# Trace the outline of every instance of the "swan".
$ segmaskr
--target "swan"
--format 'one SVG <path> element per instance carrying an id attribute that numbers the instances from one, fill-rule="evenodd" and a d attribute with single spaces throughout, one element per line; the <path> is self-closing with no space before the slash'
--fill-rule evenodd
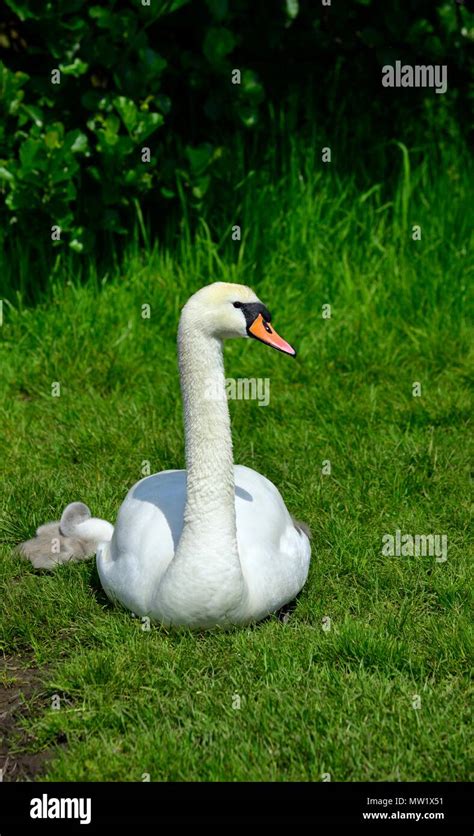
<path id="1" fill-rule="evenodd" d="M 308 528 L 291 517 L 277 488 L 268 478 L 246 466 L 234 465 L 230 419 L 225 388 L 223 341 L 229 338 L 253 338 L 293 357 L 297 352 L 275 332 L 270 313 L 253 291 L 245 285 L 216 282 L 199 289 L 182 308 L 178 331 L 178 357 L 184 412 L 186 470 L 168 470 L 143 478 L 132 487 L 119 509 L 116 525 L 92 517 L 86 505 L 77 501 L 67 506 L 59 522 L 39 527 L 36 537 L 21 546 L 21 551 L 36 566 L 48 568 L 67 560 L 77 560 L 95 552 L 100 580 L 109 599 L 142 617 L 146 616 L 165 625 L 195 629 L 243 625 L 261 620 L 295 598 L 306 582 L 311 552 Z M 56 544 L 55 553 L 48 544 L 53 538 Z"/>

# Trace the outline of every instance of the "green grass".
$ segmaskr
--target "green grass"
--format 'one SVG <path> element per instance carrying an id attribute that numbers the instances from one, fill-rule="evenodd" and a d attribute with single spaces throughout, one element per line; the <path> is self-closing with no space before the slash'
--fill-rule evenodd
<path id="1" fill-rule="evenodd" d="M 468 780 L 469 623 L 468 478 L 472 338 L 465 313 L 472 274 L 472 169 L 461 154 L 436 166 L 430 158 L 410 164 L 394 145 L 400 172 L 385 183 L 356 183 L 318 162 L 318 155 L 292 149 L 278 182 L 269 168 L 253 174 L 236 192 L 235 216 L 223 219 L 220 239 L 202 222 L 193 241 L 187 231 L 172 253 L 155 249 L 101 276 L 91 264 L 89 281 L 78 285 L 64 263 L 56 270 L 48 293 L 30 310 L 18 298 L 3 307 L 1 404 L 3 485 L 1 571 L 2 593 L 2 647 L 6 653 L 33 652 L 34 663 L 45 668 L 44 700 L 35 701 L 25 721 L 33 749 L 54 748 L 46 778 L 55 780 L 155 780 L 319 780 L 327 772 L 333 781 Z M 11 547 L 48 519 L 57 518 L 68 501 L 83 499 L 96 515 L 114 521 L 120 503 L 148 460 L 153 471 L 184 466 L 182 419 L 175 354 L 175 335 L 180 307 L 191 292 L 214 278 L 251 284 L 272 312 L 277 330 L 300 350 L 295 362 L 252 342 L 235 341 L 226 345 L 227 376 L 271 378 L 271 404 L 263 409 L 255 402 L 231 402 L 235 459 L 262 472 L 278 485 L 291 511 L 313 527 L 313 558 L 309 579 L 287 623 L 275 619 L 230 633 L 174 633 L 154 625 L 149 632 L 126 612 L 111 607 L 101 592 L 93 562 L 64 566 L 52 574 L 38 574 L 14 555 Z M 448 534 L 448 559 L 381 556 L 382 535 L 394 531 Z M 230 244 L 224 232 L 239 217 L 244 241 Z M 412 241 L 412 224 L 421 224 L 422 241 Z M 322 304 L 332 305 L 332 319 L 321 318 Z M 151 320 L 140 317 L 143 303 L 151 304 Z M 412 397 L 413 382 L 422 382 L 422 397 Z M 61 383 L 61 397 L 51 397 L 51 383 Z M 50 708 L 54 693 L 61 697 L 61 709 Z M 322 474 L 323 461 L 331 461 L 331 475 Z M 329 632 L 321 628 L 324 617 L 332 619 Z M 414 695 L 421 697 L 421 708 L 413 708 Z"/>

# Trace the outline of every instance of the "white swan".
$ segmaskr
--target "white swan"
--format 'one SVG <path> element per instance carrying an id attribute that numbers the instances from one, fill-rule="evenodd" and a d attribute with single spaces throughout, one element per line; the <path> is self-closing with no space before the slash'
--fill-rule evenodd
<path id="1" fill-rule="evenodd" d="M 131 488 L 120 509 L 114 530 L 106 521 L 91 519 L 87 507 L 77 502 L 67 507 L 59 524 L 59 533 L 78 540 L 76 560 L 87 550 L 81 540 L 96 541 L 98 573 L 107 596 L 135 613 L 169 625 L 203 628 L 244 624 L 261 619 L 293 599 L 306 582 L 310 558 L 310 543 L 304 526 L 292 519 L 277 488 L 265 477 L 250 468 L 233 463 L 232 441 L 223 364 L 223 339 L 234 337 L 253 337 L 293 357 L 296 351 L 273 330 L 270 314 L 251 289 L 241 285 L 218 282 L 202 288 L 190 298 L 182 310 L 178 334 L 178 353 L 184 412 L 187 470 L 169 470 L 144 478 Z M 23 552 L 35 563 L 30 549 L 24 543 Z M 50 562 L 62 562 L 60 555 Z"/>

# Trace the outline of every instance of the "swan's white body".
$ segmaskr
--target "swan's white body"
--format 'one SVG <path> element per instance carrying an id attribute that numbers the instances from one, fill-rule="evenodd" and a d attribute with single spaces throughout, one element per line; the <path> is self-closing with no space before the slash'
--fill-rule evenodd
<path id="1" fill-rule="evenodd" d="M 193 627 L 207 627 L 215 625 L 243 624 L 260 619 L 292 600 L 304 584 L 307 576 L 310 554 L 309 540 L 305 534 L 297 530 L 278 490 L 269 480 L 252 469 L 240 465 L 234 467 L 237 545 L 243 583 L 236 583 L 232 562 L 227 568 L 225 559 L 217 564 L 207 553 L 194 552 L 192 563 L 175 577 L 170 571 L 182 533 L 186 493 L 186 472 L 182 470 L 165 471 L 141 480 L 130 491 L 120 509 L 112 540 L 98 546 L 97 563 L 102 584 L 109 597 L 117 600 L 138 615 L 150 617 L 166 624 L 178 624 Z M 215 532 L 214 548 L 219 556 L 225 556 L 225 539 L 221 544 L 218 528 Z"/>
<path id="2" fill-rule="evenodd" d="M 98 571 L 106 594 L 138 615 L 148 616 L 165 624 L 195 628 L 243 624 L 260 619 L 292 600 L 304 585 L 309 568 L 310 544 L 306 533 L 294 524 L 278 490 L 268 479 L 247 467 L 234 466 L 230 421 L 226 395 L 223 359 L 223 340 L 230 337 L 253 337 L 293 356 L 296 352 L 270 326 L 271 315 L 250 289 L 242 285 L 215 283 L 195 293 L 183 308 L 178 333 L 178 352 L 184 411 L 187 470 L 166 471 L 141 480 L 130 491 L 120 509 L 115 528 L 103 520 L 91 518 L 89 509 L 81 502 L 67 506 L 59 523 L 38 529 L 37 536 L 20 548 L 36 567 L 51 568 L 70 559 L 80 559 L 96 550 Z M 60 551 L 47 545 L 51 530 L 61 542 Z"/>
<path id="3" fill-rule="evenodd" d="M 267 478 L 248 468 L 234 465 L 230 421 L 225 389 L 223 338 L 255 336 L 292 355 L 296 352 L 274 332 L 258 311 L 262 310 L 269 321 L 272 317 L 253 292 L 246 286 L 216 283 L 195 293 L 183 308 L 178 331 L 178 353 L 184 409 L 187 471 L 166 471 L 140 481 L 130 491 L 120 509 L 111 541 L 98 544 L 97 567 L 106 594 L 136 613 L 166 624 L 196 628 L 248 623 L 262 618 L 293 599 L 303 586 L 309 569 L 310 545 L 306 533 L 297 530 L 278 490 Z"/>

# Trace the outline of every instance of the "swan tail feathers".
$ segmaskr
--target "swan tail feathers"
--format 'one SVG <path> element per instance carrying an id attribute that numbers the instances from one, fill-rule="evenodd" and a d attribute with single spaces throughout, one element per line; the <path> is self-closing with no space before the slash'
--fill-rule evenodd
<path id="1" fill-rule="evenodd" d="M 299 533 L 304 533 L 310 540 L 312 536 L 311 531 L 309 525 L 299 520 L 292 516 L 292 519 L 294 526 Z"/>
<path id="2" fill-rule="evenodd" d="M 30 561 L 35 568 L 42 569 L 53 569 L 59 564 L 87 559 L 95 554 L 99 543 L 111 541 L 114 527 L 107 521 L 92 517 L 89 509 L 83 502 L 75 502 L 69 504 L 64 510 L 60 521 L 47 523 L 38 528 L 34 537 L 20 544 L 17 549 L 21 556 Z"/>

